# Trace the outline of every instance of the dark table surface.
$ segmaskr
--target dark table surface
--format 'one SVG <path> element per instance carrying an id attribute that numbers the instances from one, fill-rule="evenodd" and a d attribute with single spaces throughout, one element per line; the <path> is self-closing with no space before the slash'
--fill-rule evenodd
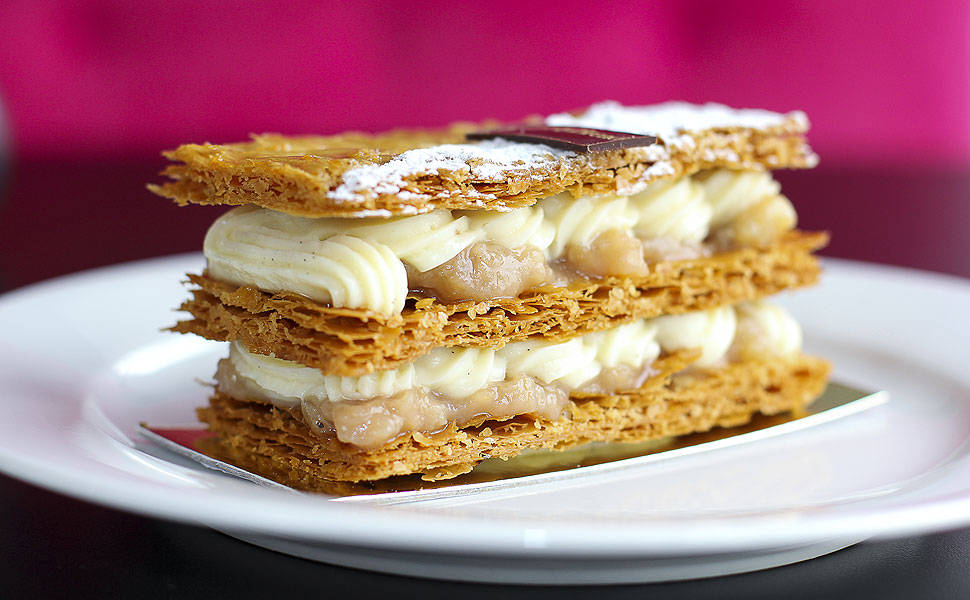
<path id="1" fill-rule="evenodd" d="M 889 541 L 867 542 L 806 562 L 753 573 L 686 582 L 600 587 L 539 587 L 452 583 L 392 576 L 332 566 L 291 557 L 253 546 L 212 530 L 131 515 L 57 495 L 0 475 L 0 597 L 7 598 L 298 598 L 315 596 L 323 598 L 416 597 L 463 599 L 530 598 L 575 598 L 595 595 L 600 598 L 706 599 L 721 598 L 783 598 L 790 600 L 815 598 L 892 599 L 970 598 L 970 529 Z"/>
<path id="2" fill-rule="evenodd" d="M 315 563 L 262 550 L 207 529 L 136 516 L 70 499 L 0 475 L 0 598 L 40 597 L 241 598 L 278 596 L 365 597 L 380 595 L 478 598 L 573 597 L 591 595 L 592 588 L 537 588 L 447 583 L 381 575 Z M 223 209 L 207 207 L 177 208 L 145 192 L 144 186 L 163 165 L 161 161 L 105 164 L 37 163 L 15 165 L 0 200 L 0 292 L 70 272 L 130 260 L 199 249 L 206 228 Z M 889 169 L 823 167 L 815 171 L 779 173 L 783 188 L 799 210 L 802 229 L 829 229 L 835 237 L 823 255 L 901 265 L 970 277 L 970 171 L 905 172 Z M 604 598 L 648 597 L 653 598 L 970 598 L 970 529 L 896 540 L 866 542 L 819 559 L 762 572 L 689 582 L 597 588 L 594 593 Z"/>

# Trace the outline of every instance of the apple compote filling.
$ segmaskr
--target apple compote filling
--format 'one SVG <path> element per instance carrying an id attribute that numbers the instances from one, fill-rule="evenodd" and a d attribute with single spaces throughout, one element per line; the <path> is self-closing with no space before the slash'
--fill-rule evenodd
<path id="1" fill-rule="evenodd" d="M 654 372 L 653 365 L 660 354 L 683 348 L 696 348 L 702 351 L 693 368 L 718 368 L 728 361 L 791 355 L 799 351 L 801 340 L 799 325 L 783 310 L 761 301 L 693 313 L 639 320 L 558 343 L 535 340 L 511 343 L 499 349 L 463 348 L 437 348 L 400 368 L 354 377 L 329 375 L 294 362 L 251 353 L 239 342 L 232 343 L 229 357 L 220 362 L 215 378 L 219 392 L 235 398 L 271 403 L 298 416 L 315 432 L 366 449 L 375 449 L 406 433 L 429 435 L 453 425 L 459 427 L 475 426 L 489 420 L 504 420 L 519 416 L 550 421 L 569 417 L 571 394 L 610 394 L 639 387 Z"/>
<path id="2" fill-rule="evenodd" d="M 543 252 L 534 246 L 526 246 L 514 249 L 492 242 L 477 242 L 443 264 L 424 272 L 408 268 L 408 280 L 411 290 L 419 290 L 446 302 L 516 297 L 523 292 L 552 281 L 552 272 Z"/>
<path id="3" fill-rule="evenodd" d="M 502 212 L 438 209 L 424 214 L 402 217 L 353 219 L 297 217 L 260 208 L 240 207 L 223 215 L 209 228 L 204 245 L 209 277 L 229 283 L 248 285 L 270 292 L 294 292 L 336 307 L 364 309 L 386 316 L 400 314 L 410 293 L 429 295 L 446 302 L 507 298 L 544 285 L 565 285 L 576 279 L 646 276 L 652 263 L 703 257 L 715 252 L 746 246 L 764 246 L 795 226 L 795 212 L 768 172 L 715 170 L 671 180 L 653 182 L 631 196 L 587 196 L 574 198 L 567 192 L 539 200 L 535 205 Z"/>
<path id="4" fill-rule="evenodd" d="M 423 387 L 404 391 L 388 397 L 359 401 L 334 403 L 321 400 L 302 403 L 305 423 L 325 434 L 332 430 L 338 439 L 365 449 L 375 449 L 406 432 L 419 432 L 430 434 L 442 430 L 452 423 L 459 427 L 473 426 L 488 420 L 503 420 L 517 416 L 523 416 L 552 421 L 563 417 L 569 405 L 569 393 L 557 386 L 544 384 L 532 377 L 520 375 L 510 380 L 493 383 L 462 398 L 452 398 Z"/>
<path id="5" fill-rule="evenodd" d="M 796 355 L 800 352 L 802 344 L 802 332 L 798 323 L 784 309 L 763 300 L 741 303 L 735 307 L 737 322 L 735 335 L 726 357 L 734 361 L 755 360 L 776 357 L 787 357 Z"/>
<path id="6" fill-rule="evenodd" d="M 704 189 L 704 193 L 712 209 L 708 242 L 711 247 L 717 250 L 725 250 L 745 246 L 764 246 L 771 243 L 781 234 L 794 228 L 797 221 L 797 216 L 791 202 L 780 193 L 780 184 L 767 173 L 758 171 L 742 171 L 712 170 L 699 173 L 693 177 Z"/>
<path id="7" fill-rule="evenodd" d="M 571 244 L 567 246 L 563 263 L 570 269 L 589 276 L 602 277 L 611 275 L 618 276 L 639 277 L 647 275 L 649 271 L 645 257 L 643 243 L 630 232 L 619 229 L 609 229 L 599 234 L 586 245 Z"/>
<path id="8" fill-rule="evenodd" d="M 651 363 L 638 366 L 622 365 L 604 369 L 594 378 L 586 382 L 574 391 L 583 394 L 609 395 L 620 391 L 638 389 L 648 377 L 657 373 Z"/>

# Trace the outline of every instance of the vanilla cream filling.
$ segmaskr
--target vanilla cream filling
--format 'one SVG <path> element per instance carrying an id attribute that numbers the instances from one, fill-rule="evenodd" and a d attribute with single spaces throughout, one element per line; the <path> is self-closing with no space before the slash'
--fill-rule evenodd
<path id="1" fill-rule="evenodd" d="M 296 406 L 302 401 L 353 402 L 394 395 L 407 390 L 422 388 L 452 399 L 464 398 L 492 384 L 524 376 L 570 392 L 593 380 L 605 369 L 620 367 L 642 368 L 654 362 L 661 353 L 684 348 L 699 348 L 703 354 L 694 364 L 699 367 L 716 367 L 730 358 L 745 359 L 795 355 L 801 348 L 801 331 L 796 321 L 783 309 L 765 302 L 745 302 L 738 305 L 679 315 L 640 320 L 557 343 L 535 340 L 511 343 L 499 349 L 440 347 L 398 368 L 354 377 L 324 374 L 319 370 L 288 361 L 249 352 L 240 342 L 231 343 L 229 360 L 236 374 L 251 384 L 266 397 L 284 406 Z"/>
<path id="2" fill-rule="evenodd" d="M 679 242 L 699 244 L 708 236 L 712 218 L 711 200 L 704 193 L 705 188 L 692 177 L 685 177 L 676 180 L 660 181 L 648 185 L 646 189 L 632 197 L 631 201 L 638 214 L 635 232 L 637 236 L 645 239 L 656 238 L 670 238 Z"/>
<path id="3" fill-rule="evenodd" d="M 778 306 L 764 300 L 739 303 L 735 308 L 737 319 L 737 330 L 734 341 L 729 349 L 729 360 L 749 360 L 772 356 L 793 356 L 799 353 L 802 347 L 802 329 L 788 312 Z"/>
<path id="4" fill-rule="evenodd" d="M 464 398 L 489 385 L 522 375 L 569 390 L 575 389 L 598 375 L 604 367 L 623 365 L 636 367 L 653 362 L 661 351 L 655 340 L 656 329 L 647 322 L 639 321 L 614 328 L 609 332 L 578 337 L 562 343 L 531 341 L 511 343 L 499 349 L 459 348 L 438 347 L 402 367 L 355 377 L 324 374 L 318 370 L 292 362 L 252 353 L 237 341 L 231 344 L 229 359 L 236 373 L 267 392 L 275 400 L 294 405 L 300 401 L 325 400 L 332 402 L 356 401 L 395 394 L 418 387 L 452 398 Z"/>
<path id="5" fill-rule="evenodd" d="M 735 337 L 737 320 L 736 312 L 733 307 L 721 307 L 715 309 L 684 314 L 658 317 L 653 320 L 657 329 L 657 340 L 666 352 L 680 349 L 699 348 L 702 355 L 693 363 L 700 367 L 709 367 L 717 365 L 725 356 Z"/>
<path id="6" fill-rule="evenodd" d="M 769 197 L 780 196 L 780 184 L 764 172 L 745 171 L 715 170 L 696 175 L 693 179 L 697 182 L 710 209 L 709 225 L 712 229 L 725 225 L 747 209 Z"/>
<path id="7" fill-rule="evenodd" d="M 406 266 L 423 274 L 446 263 L 478 242 L 492 242 L 511 249 L 530 247 L 540 250 L 549 262 L 562 258 L 569 247 L 588 247 L 599 235 L 612 230 L 626 232 L 647 243 L 659 241 L 671 258 L 687 257 L 683 249 L 697 246 L 718 230 L 732 239 L 754 244 L 795 226 L 795 213 L 787 199 L 779 193 L 779 186 L 767 172 L 720 170 L 648 185 L 644 190 L 630 197 L 605 196 L 573 198 L 566 193 L 541 200 L 535 205 L 506 212 L 437 210 L 421 215 L 392 218 L 341 219 L 331 218 L 309 219 L 252 207 L 237 208 L 220 217 L 207 232 L 204 249 L 210 275 L 229 284 L 250 285 L 269 291 L 292 291 L 337 307 L 369 309 L 386 316 L 401 313 L 409 288 Z"/>
<path id="8" fill-rule="evenodd" d="M 357 377 L 331 376 L 297 363 L 251 353 L 240 343 L 232 343 L 229 358 L 221 361 L 216 376 L 219 391 L 235 398 L 270 402 L 283 409 L 299 412 L 310 429 L 364 449 L 375 449 L 405 433 L 430 435 L 452 424 L 462 428 L 492 419 L 506 419 L 522 415 L 554 421 L 569 413 L 572 392 L 607 394 L 641 385 L 661 351 L 683 346 L 701 349 L 697 367 L 716 367 L 730 360 L 748 360 L 789 355 L 798 351 L 801 335 L 797 324 L 782 310 L 764 303 L 748 303 L 694 314 L 637 321 L 560 343 L 529 341 L 509 344 L 500 349 L 439 348 L 401 367 Z"/>

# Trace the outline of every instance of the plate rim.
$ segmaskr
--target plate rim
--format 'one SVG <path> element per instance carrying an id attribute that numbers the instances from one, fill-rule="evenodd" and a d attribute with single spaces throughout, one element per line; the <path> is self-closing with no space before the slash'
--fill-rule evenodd
<path id="1" fill-rule="evenodd" d="M 551 520 L 530 528 L 516 521 L 489 528 L 495 535 L 477 545 L 473 555 L 520 553 L 529 556 L 573 555 L 579 551 L 601 555 L 656 555 L 687 554 L 759 547 L 769 544 L 810 543 L 833 537 L 829 530 L 813 535 L 792 535 L 775 516 L 760 516 L 757 536 L 743 526 L 746 517 L 699 518 L 697 524 L 742 534 L 737 536 L 702 536 L 698 525 L 686 528 L 682 522 L 649 522 L 656 535 L 645 539 L 639 527 L 598 521 L 594 525 L 570 523 L 566 528 Z M 142 515 L 221 528 L 300 538 L 298 527 L 280 527 L 280 522 L 250 523 L 240 528 L 240 513 L 257 510 L 272 491 L 251 489 L 246 498 L 236 499 L 230 511 L 193 510 L 194 494 L 169 500 L 163 507 L 149 501 L 154 490 L 123 490 L 86 486 L 84 476 L 8 451 L 0 440 L 0 471 L 44 488 L 106 506 Z M 468 519 L 459 515 L 409 513 L 350 503 L 330 502 L 304 497 L 295 502 L 309 502 L 307 510 L 323 510 L 336 519 L 321 529 L 319 522 L 309 539 L 381 547 L 424 549 L 432 546 L 453 551 L 469 551 L 466 543 L 449 543 L 446 535 L 426 535 L 428 525 L 446 526 L 467 523 Z M 887 506 L 878 514 L 861 514 L 853 507 L 847 508 L 839 535 L 845 537 L 873 535 L 880 538 L 908 535 L 970 524 L 970 488 L 957 497 L 935 500 L 931 511 L 918 502 L 903 506 Z M 0 295 L 0 311 L 38 294 L 55 294 L 66 288 L 124 275 L 125 271 L 201 264 L 201 253 L 191 252 L 117 264 L 81 272 L 25 286 Z M 970 295 L 970 280 L 958 276 L 889 265 L 823 257 L 825 267 L 939 285 L 948 291 Z M 361 515 L 369 521 L 371 527 L 347 526 L 356 519 L 340 519 L 349 514 Z M 677 535 L 675 547 L 666 547 L 657 540 Z M 394 542 L 387 540 L 387 526 L 399 530 Z M 964 456 L 960 464 L 970 468 L 970 456 Z M 118 486 L 128 485 L 119 479 Z"/>

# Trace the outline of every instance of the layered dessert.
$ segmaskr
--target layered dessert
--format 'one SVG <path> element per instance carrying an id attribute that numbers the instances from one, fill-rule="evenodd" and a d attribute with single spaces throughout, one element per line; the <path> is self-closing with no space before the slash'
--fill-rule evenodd
<path id="1" fill-rule="evenodd" d="M 365 481 L 412 473 L 439 480 L 466 472 L 483 459 L 512 457 L 526 450 L 568 448 L 592 442 L 635 442 L 744 423 L 757 413 L 771 414 L 803 407 L 824 389 L 828 364 L 801 352 L 801 328 L 784 310 L 762 299 L 775 293 L 815 283 L 820 271 L 812 252 L 826 243 L 826 234 L 797 231 L 795 210 L 771 175 L 771 169 L 812 167 L 817 160 L 805 141 L 805 115 L 672 103 L 642 108 L 603 103 L 578 113 L 556 115 L 497 130 L 458 125 L 442 130 L 295 138 L 261 136 L 240 145 L 186 145 L 170 153 L 169 182 L 150 188 L 179 203 L 239 205 L 214 222 L 204 241 L 207 270 L 189 276 L 193 296 L 181 306 L 190 316 L 172 329 L 230 343 L 227 357 L 216 367 L 214 395 L 199 412 L 233 461 L 288 485 L 312 490 L 334 481 Z"/>

